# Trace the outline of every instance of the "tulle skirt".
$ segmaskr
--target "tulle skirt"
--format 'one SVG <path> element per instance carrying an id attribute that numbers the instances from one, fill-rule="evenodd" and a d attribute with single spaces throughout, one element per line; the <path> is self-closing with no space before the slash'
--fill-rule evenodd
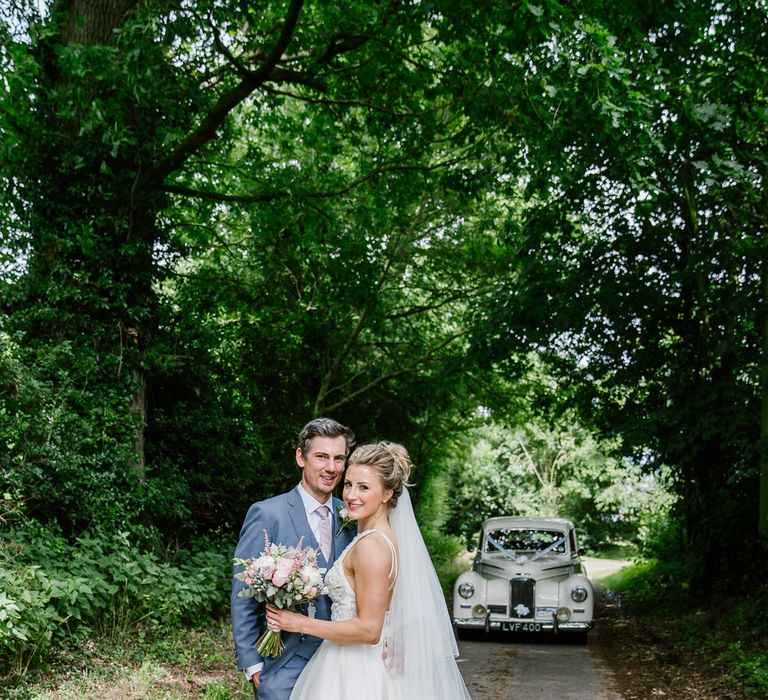
<path id="1" fill-rule="evenodd" d="M 316 700 L 321 697 L 337 700 L 386 700 L 387 695 L 384 663 L 382 659 L 383 645 L 341 644 L 324 640 L 302 672 L 290 696 L 290 700 Z"/>

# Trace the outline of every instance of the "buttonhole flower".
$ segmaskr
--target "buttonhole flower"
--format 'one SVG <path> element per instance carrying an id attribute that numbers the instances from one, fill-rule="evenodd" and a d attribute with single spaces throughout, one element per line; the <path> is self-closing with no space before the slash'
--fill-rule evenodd
<path id="1" fill-rule="evenodd" d="M 351 528 L 354 522 L 349 516 L 348 510 L 343 507 L 338 507 L 337 512 L 340 523 L 335 535 L 336 539 L 346 528 Z"/>

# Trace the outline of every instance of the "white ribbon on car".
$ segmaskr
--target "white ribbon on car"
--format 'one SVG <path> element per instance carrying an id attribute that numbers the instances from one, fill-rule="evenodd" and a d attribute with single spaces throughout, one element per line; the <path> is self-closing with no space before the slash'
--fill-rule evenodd
<path id="1" fill-rule="evenodd" d="M 486 533 L 485 540 L 503 554 L 507 558 L 516 563 L 518 563 L 518 558 L 508 550 L 498 543 L 490 534 Z"/>
<path id="2" fill-rule="evenodd" d="M 557 540 L 547 547 L 529 558 L 525 556 L 517 557 L 504 547 L 496 540 L 488 534 L 485 535 L 485 540 L 504 555 L 507 558 L 516 563 L 521 563 L 532 562 L 545 555 L 566 542 L 566 538 L 565 536 Z"/>

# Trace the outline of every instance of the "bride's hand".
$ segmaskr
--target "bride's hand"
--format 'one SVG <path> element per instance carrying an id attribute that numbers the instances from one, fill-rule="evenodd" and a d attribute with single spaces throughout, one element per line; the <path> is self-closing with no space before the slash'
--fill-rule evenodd
<path id="1" fill-rule="evenodd" d="M 269 628 L 276 631 L 281 630 L 288 632 L 302 633 L 303 629 L 303 625 L 307 618 L 303 615 L 292 611 L 278 609 L 267 603 L 266 610 L 267 624 Z"/>

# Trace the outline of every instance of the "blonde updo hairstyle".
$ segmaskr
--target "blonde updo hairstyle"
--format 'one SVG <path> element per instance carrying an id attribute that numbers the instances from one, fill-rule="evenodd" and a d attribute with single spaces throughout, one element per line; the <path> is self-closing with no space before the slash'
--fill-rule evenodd
<path id="1" fill-rule="evenodd" d="M 358 465 L 373 468 L 378 472 L 385 490 L 392 490 L 393 494 L 387 505 L 391 508 L 395 508 L 405 486 L 409 486 L 408 480 L 412 466 L 407 450 L 400 444 L 382 441 L 377 443 L 361 445 L 355 449 L 349 459 L 349 465 Z"/>

